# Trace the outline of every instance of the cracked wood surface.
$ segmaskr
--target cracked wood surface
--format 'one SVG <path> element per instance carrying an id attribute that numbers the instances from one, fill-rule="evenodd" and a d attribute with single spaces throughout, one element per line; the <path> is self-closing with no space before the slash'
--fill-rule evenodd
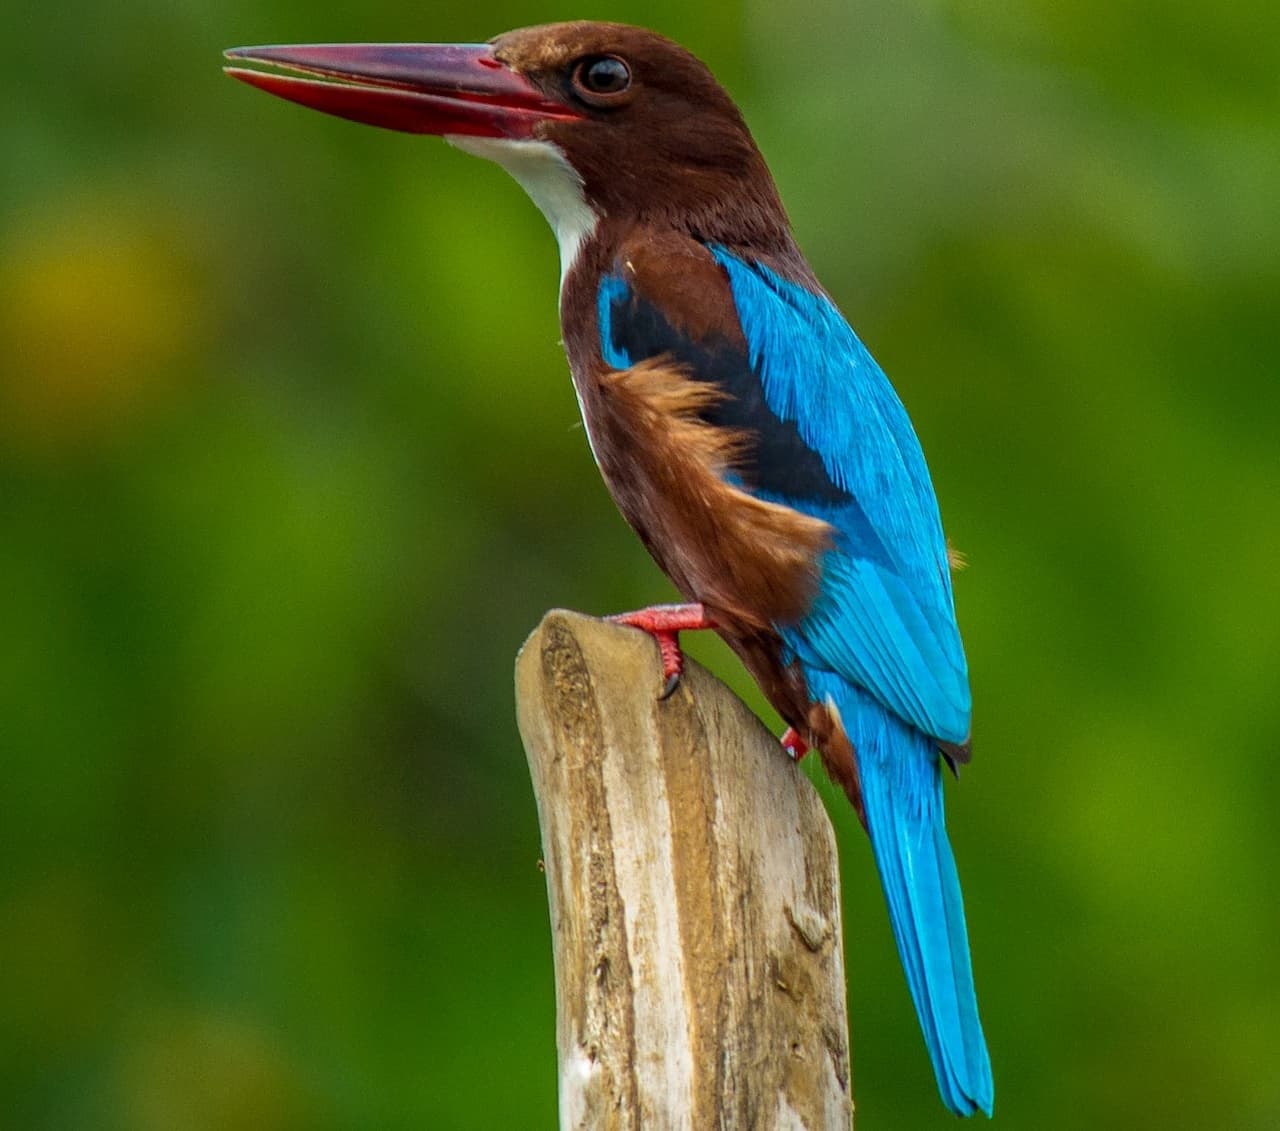
<path id="1" fill-rule="evenodd" d="M 816 793 L 773 736 L 725 686 L 692 661 L 675 696 L 659 703 L 662 676 L 655 643 L 642 632 L 559 610 L 548 614 L 521 650 L 516 671 L 518 718 L 537 798 L 553 934 L 561 1129 L 848 1129 L 852 1108 L 837 856 L 832 828 Z"/>

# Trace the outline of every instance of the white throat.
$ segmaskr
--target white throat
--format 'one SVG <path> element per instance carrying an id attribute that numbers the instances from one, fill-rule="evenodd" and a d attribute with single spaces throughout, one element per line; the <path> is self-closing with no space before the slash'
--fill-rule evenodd
<path id="1" fill-rule="evenodd" d="M 586 203 L 581 179 L 558 146 L 546 141 L 447 135 L 445 141 L 468 153 L 494 161 L 506 169 L 522 187 L 550 224 L 559 245 L 561 287 L 587 239 L 595 230 L 600 216 Z"/>

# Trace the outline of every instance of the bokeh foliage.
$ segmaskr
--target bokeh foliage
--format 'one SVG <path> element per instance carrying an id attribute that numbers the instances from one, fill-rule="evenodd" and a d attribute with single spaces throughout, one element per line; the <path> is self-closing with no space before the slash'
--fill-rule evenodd
<path id="1" fill-rule="evenodd" d="M 0 1123 L 29 1129 L 540 1128 L 554 1123 L 555 1081 L 550 955 L 535 817 L 511 705 L 512 654 L 548 605 L 607 612 L 670 595 L 598 485 L 556 342 L 554 241 L 502 172 L 444 148 L 312 115 L 227 82 L 217 71 L 221 47 L 256 42 L 483 38 L 513 25 L 584 15 L 651 23 L 707 57 L 745 107 L 819 274 L 897 383 L 928 450 L 951 536 L 973 563 L 957 584 L 977 703 L 976 761 L 948 795 L 1004 1127 L 1280 1127 L 1276 796 L 1280 793 L 1280 403 L 1275 390 L 1280 341 L 1280 9 L 1265 0 L 1199 7 L 1170 0 L 689 4 L 529 5 L 69 4 L 5 6 L 0 145 Z M 951 1127 L 936 1097 L 857 822 L 823 784 L 842 838 L 860 1129 Z M 772 720 L 723 647 L 690 643 Z"/>

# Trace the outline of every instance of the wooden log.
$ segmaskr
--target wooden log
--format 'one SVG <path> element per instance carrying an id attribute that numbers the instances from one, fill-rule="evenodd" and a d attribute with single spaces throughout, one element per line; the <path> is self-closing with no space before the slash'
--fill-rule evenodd
<path id="1" fill-rule="evenodd" d="M 561 1129 L 848 1129 L 852 1104 L 837 852 L 833 832 L 817 794 L 774 737 L 725 686 L 692 661 L 676 694 L 660 703 L 661 671 L 655 643 L 640 631 L 557 610 L 547 615 L 521 651 L 516 672 L 518 717 L 537 797 L 554 945 Z"/>

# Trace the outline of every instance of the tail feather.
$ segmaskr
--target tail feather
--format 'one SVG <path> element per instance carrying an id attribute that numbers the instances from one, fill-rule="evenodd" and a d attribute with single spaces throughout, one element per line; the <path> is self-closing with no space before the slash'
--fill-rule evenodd
<path id="1" fill-rule="evenodd" d="M 993 1085 L 989 1057 L 978 1014 L 960 886 L 944 822 L 940 759 L 931 741 L 852 688 L 840 714 L 857 752 L 868 830 L 887 901 L 893 931 L 944 1103 L 956 1114 L 968 1116 L 980 1109 L 990 1116 L 993 1105 Z"/>

